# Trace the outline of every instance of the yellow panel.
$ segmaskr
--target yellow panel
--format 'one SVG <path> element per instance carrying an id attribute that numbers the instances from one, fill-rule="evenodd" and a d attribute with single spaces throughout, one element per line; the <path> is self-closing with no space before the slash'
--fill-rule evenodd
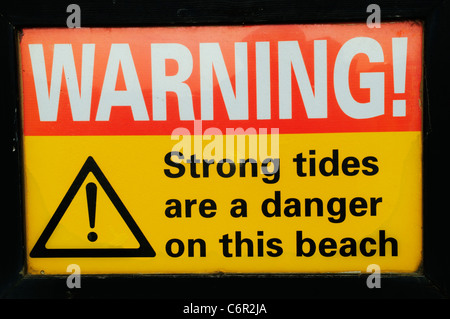
<path id="1" fill-rule="evenodd" d="M 299 273 L 366 271 L 368 264 L 379 264 L 382 272 L 413 272 L 419 267 L 422 257 L 422 227 L 421 132 L 380 132 L 364 133 L 279 134 L 279 181 L 267 184 L 276 176 L 265 176 L 261 171 L 261 163 L 267 156 L 259 155 L 257 176 L 252 178 L 250 166 L 246 166 L 246 176 L 241 178 L 239 163 L 232 177 L 219 177 L 217 161 L 208 166 L 209 177 L 204 177 L 203 164 L 196 164 L 196 172 L 191 175 L 191 163 L 182 163 L 186 173 L 177 178 L 168 178 L 165 169 L 174 174 L 179 170 L 164 163 L 167 153 L 189 143 L 199 159 L 201 150 L 210 154 L 213 141 L 200 136 L 174 142 L 169 135 L 153 136 L 24 136 L 24 152 L 27 265 L 29 273 L 66 274 L 67 265 L 78 264 L 82 273 L 200 273 L 223 272 L 252 273 Z M 136 227 L 130 227 L 124 209 L 119 207 L 117 197 L 156 254 L 137 257 L 103 257 L 103 252 L 116 249 L 136 250 L 141 242 L 136 237 Z M 65 257 L 30 257 L 30 253 L 45 230 L 52 230 L 43 250 L 50 252 L 66 251 Z M 86 186 L 90 183 L 96 184 L 95 227 L 89 226 L 88 192 Z M 84 178 L 78 174 L 90 156 L 101 171 L 88 171 Z M 102 256 L 72 257 L 70 251 L 90 251 Z M 180 201 L 182 217 L 167 217 L 178 214 L 170 200 Z M 53 227 L 47 226 L 59 207 L 61 218 Z M 73 194 L 71 201 L 62 203 L 70 188 Z M 228 174 L 231 165 L 224 163 L 222 176 Z M 314 200 L 323 204 L 321 217 Z M 89 232 L 95 232 L 96 240 L 88 239 Z M 187 201 L 191 206 L 189 218 L 186 211 Z M 248 210 L 242 211 L 243 200 Z M 107 183 L 100 180 L 103 173 Z M 306 216 L 309 206 L 311 216 Z"/>

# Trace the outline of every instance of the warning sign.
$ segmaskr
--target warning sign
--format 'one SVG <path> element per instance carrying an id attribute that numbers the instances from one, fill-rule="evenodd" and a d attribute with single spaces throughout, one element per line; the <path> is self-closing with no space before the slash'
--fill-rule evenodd
<path id="1" fill-rule="evenodd" d="M 97 165 L 92 157 L 89 157 L 83 166 L 38 240 L 30 254 L 31 257 L 134 257 L 142 256 L 154 257 L 155 253 L 143 234 L 110 184 Z M 106 201 L 99 201 L 100 205 L 99 210 L 104 213 L 111 209 L 116 210 L 139 245 L 135 248 L 124 248 L 126 242 L 120 243 L 120 248 L 113 248 L 113 245 L 119 245 L 117 238 L 125 239 L 126 229 L 117 229 L 111 228 L 101 232 L 101 237 L 109 231 L 111 234 L 103 240 L 99 240 L 98 243 L 102 242 L 109 248 L 99 248 L 90 244 L 86 245 L 80 244 L 84 248 L 73 248 L 79 237 L 71 238 L 68 233 L 72 227 L 72 232 L 76 233 L 86 228 L 77 224 L 77 220 L 83 220 L 83 216 L 78 214 L 87 208 L 90 228 L 92 229 L 96 226 L 97 197 L 97 183 L 99 184 L 107 196 Z M 61 228 L 62 235 L 55 241 L 63 246 L 67 245 L 67 247 L 53 248 L 47 248 L 46 245 L 71 205 L 77 205 L 77 210 L 72 209 L 74 217 L 62 223 Z M 87 204 L 84 208 L 81 202 L 76 204 L 75 197 L 80 190 L 82 185 L 85 185 L 85 195 Z M 120 220 L 112 222 L 114 220 L 113 216 L 106 216 L 102 219 L 102 224 L 107 224 L 120 225 Z M 91 231 L 85 236 L 90 243 L 97 242 L 98 236 L 97 232 Z M 84 183 L 90 173 L 91 173 L 97 182 Z M 108 199 L 114 207 L 107 207 Z M 74 212 L 78 213 L 76 219 Z"/>
<path id="2" fill-rule="evenodd" d="M 422 25 L 415 23 L 385 23 L 377 30 L 361 24 L 156 28 L 24 29 L 20 40 L 22 93 L 23 141 L 27 265 L 29 273 L 65 274 L 68 264 L 79 264 L 82 273 L 112 274 L 117 273 L 288 273 L 365 272 L 369 264 L 377 264 L 382 272 L 415 272 L 422 261 L 422 113 L 421 109 Z"/>

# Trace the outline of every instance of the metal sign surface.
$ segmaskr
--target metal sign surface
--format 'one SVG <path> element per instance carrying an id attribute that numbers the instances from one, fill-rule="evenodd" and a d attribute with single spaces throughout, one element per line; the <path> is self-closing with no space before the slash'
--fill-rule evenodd
<path id="1" fill-rule="evenodd" d="M 364 24 L 285 25 L 205 27 L 138 28 L 24 29 L 20 41 L 21 64 L 27 267 L 29 273 L 64 274 L 69 264 L 78 264 L 83 273 L 281 273 L 364 272 L 370 264 L 378 264 L 382 272 L 415 272 L 422 261 L 422 122 L 421 97 L 422 57 L 422 25 L 412 23 L 384 23 L 381 29 L 370 29 Z"/>

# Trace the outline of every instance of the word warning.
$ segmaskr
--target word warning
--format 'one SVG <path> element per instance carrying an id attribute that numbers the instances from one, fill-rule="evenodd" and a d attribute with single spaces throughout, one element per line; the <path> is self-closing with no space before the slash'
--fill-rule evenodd
<path id="1" fill-rule="evenodd" d="M 65 274 L 68 264 L 78 264 L 83 273 L 100 274 L 131 273 L 282 273 L 365 272 L 369 264 L 378 264 L 382 272 L 414 272 L 420 267 L 422 256 L 422 116 L 421 103 L 422 53 L 422 25 L 415 22 L 395 22 L 374 30 L 363 24 L 285 25 L 248 26 L 45 29 L 24 29 L 19 39 L 22 90 L 23 152 L 27 271 L 31 274 Z"/>

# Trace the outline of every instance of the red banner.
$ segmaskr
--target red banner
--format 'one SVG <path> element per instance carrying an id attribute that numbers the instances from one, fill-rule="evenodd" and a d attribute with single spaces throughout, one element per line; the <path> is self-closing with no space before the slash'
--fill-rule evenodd
<path id="1" fill-rule="evenodd" d="M 400 23 L 384 23 L 381 29 L 371 29 L 362 24 L 289 25 L 161 28 L 25 29 L 20 41 L 22 67 L 24 135 L 169 135 L 176 127 L 194 128 L 194 121 L 201 120 L 203 130 L 214 127 L 226 132 L 226 128 L 279 128 L 280 133 L 421 131 L 421 109 L 420 93 L 422 65 L 422 25 L 410 22 Z"/>

